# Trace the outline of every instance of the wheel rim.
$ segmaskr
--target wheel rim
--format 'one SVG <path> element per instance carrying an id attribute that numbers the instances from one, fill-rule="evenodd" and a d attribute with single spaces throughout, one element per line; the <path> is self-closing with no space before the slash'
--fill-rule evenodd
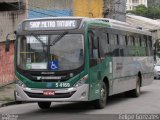
<path id="1" fill-rule="evenodd" d="M 140 81 L 138 79 L 137 84 L 137 94 L 140 94 Z"/>
<path id="2" fill-rule="evenodd" d="M 101 103 L 105 103 L 106 101 L 106 93 L 107 95 L 106 90 L 104 84 L 101 89 L 101 100 L 100 98 Z"/>

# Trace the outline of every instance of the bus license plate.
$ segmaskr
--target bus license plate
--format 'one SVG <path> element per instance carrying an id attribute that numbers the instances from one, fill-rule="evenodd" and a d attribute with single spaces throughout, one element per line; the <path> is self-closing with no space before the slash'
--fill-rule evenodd
<path id="1" fill-rule="evenodd" d="M 44 92 L 43 90 L 43 95 L 48 96 L 55 95 L 55 91 L 49 90 L 45 90 Z"/>

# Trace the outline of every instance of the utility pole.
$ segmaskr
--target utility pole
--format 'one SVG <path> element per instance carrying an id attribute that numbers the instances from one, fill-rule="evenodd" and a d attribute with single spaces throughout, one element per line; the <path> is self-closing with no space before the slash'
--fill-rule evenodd
<path id="1" fill-rule="evenodd" d="M 125 20 L 126 10 L 126 0 L 105 0 L 104 3 L 104 18 L 109 18 L 123 21 L 127 21 Z"/>

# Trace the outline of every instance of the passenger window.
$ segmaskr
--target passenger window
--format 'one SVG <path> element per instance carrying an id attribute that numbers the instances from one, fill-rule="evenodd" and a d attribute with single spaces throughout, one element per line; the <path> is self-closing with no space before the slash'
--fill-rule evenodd
<path id="1" fill-rule="evenodd" d="M 122 35 L 119 35 L 120 46 L 121 45 L 126 45 L 126 36 Z"/>
<path id="2" fill-rule="evenodd" d="M 102 32 L 99 36 L 100 38 L 100 53 L 101 57 L 104 57 L 104 54 L 106 54 L 108 49 L 107 48 L 108 41 L 107 34 Z"/>
<path id="3" fill-rule="evenodd" d="M 97 59 L 99 55 L 98 54 L 98 43 L 99 45 L 98 41 L 97 36 L 93 35 L 96 33 L 94 32 L 93 34 L 93 31 L 88 33 L 89 37 L 89 44 L 90 58 L 93 59 Z"/>
<path id="4" fill-rule="evenodd" d="M 142 46 L 142 40 L 140 36 L 139 41 L 140 46 Z"/>
<path id="5" fill-rule="evenodd" d="M 135 40 L 133 36 L 130 36 L 131 46 L 135 46 Z"/>
<path id="6" fill-rule="evenodd" d="M 147 47 L 147 36 L 143 36 L 143 46 L 146 47 Z"/>
<path id="7" fill-rule="evenodd" d="M 139 37 L 135 37 L 135 46 L 140 46 L 140 38 Z"/>
<path id="8" fill-rule="evenodd" d="M 93 31 L 89 31 L 88 33 L 89 47 L 89 53 L 90 57 L 89 55 L 90 59 L 90 67 L 97 65 L 97 61 L 100 56 L 100 52 L 98 48 L 99 48 L 99 40 L 100 40 L 98 36 L 97 37 L 97 32 L 92 30 Z"/>
<path id="9" fill-rule="evenodd" d="M 109 39 L 109 34 L 108 33 L 106 34 L 107 44 L 110 44 Z"/>
<path id="10" fill-rule="evenodd" d="M 127 38 L 129 37 L 125 36 L 125 42 L 127 47 L 128 45 L 128 39 Z"/>
<path id="11" fill-rule="evenodd" d="M 111 45 L 115 45 L 115 39 L 113 34 L 111 34 L 109 35 L 110 43 Z"/>

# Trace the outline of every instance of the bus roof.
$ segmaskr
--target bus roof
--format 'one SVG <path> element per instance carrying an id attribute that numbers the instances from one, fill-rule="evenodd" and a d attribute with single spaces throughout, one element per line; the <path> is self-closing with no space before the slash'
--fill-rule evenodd
<path id="1" fill-rule="evenodd" d="M 46 17 L 44 18 L 27 19 L 25 20 L 21 23 L 21 29 L 26 30 L 55 30 L 53 29 L 56 25 L 56 30 L 61 30 L 66 28 L 67 29 L 73 29 L 77 28 L 77 29 L 82 27 L 83 23 L 85 22 L 89 24 L 93 24 L 97 23 L 106 25 L 110 25 L 111 28 L 120 30 L 127 31 L 131 32 L 144 34 L 146 35 L 150 35 L 152 34 L 148 31 L 142 29 L 138 29 L 134 26 L 132 26 L 125 22 L 122 22 L 120 21 L 107 18 L 96 18 L 78 17 Z M 41 24 L 44 26 L 38 26 L 40 21 L 41 21 L 45 24 Z M 54 23 L 53 20 L 58 21 L 58 23 Z M 45 21 L 48 22 L 50 23 L 45 23 Z M 64 21 L 67 21 L 65 24 Z"/>
<path id="2" fill-rule="evenodd" d="M 146 35 L 150 35 L 151 37 L 151 32 L 150 32 L 146 30 L 140 29 L 135 26 L 128 24 L 128 23 L 116 20 L 107 18 L 94 18 L 97 20 L 109 23 L 112 25 L 112 28 L 120 30 L 132 32 L 137 33 L 145 34 Z"/>

